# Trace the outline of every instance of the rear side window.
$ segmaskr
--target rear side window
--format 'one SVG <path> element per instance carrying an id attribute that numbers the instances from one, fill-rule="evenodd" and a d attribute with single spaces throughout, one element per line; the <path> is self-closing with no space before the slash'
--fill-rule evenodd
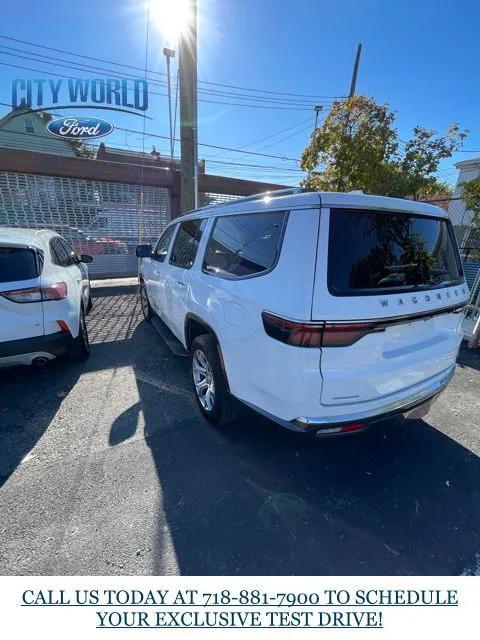
<path id="1" fill-rule="evenodd" d="M 59 237 L 54 237 L 50 242 L 50 246 L 52 254 L 52 260 L 56 265 L 67 267 L 76 264 L 75 252 L 68 244 L 65 240 Z"/>
<path id="2" fill-rule="evenodd" d="M 287 213 L 283 211 L 277 212 L 257 213 L 217 217 L 208 242 L 204 259 L 203 268 L 205 272 L 227 277 L 246 277 L 259 274 L 270 270 L 275 266 L 278 259 Z"/>
<path id="3" fill-rule="evenodd" d="M 202 220 L 190 220 L 180 224 L 173 246 L 170 259 L 170 264 L 187 269 L 191 268 L 195 260 L 196 255 L 201 237 L 203 229 L 206 223 L 206 219 Z"/>
<path id="4" fill-rule="evenodd" d="M 0 282 L 5 283 L 23 280 L 29 280 L 38 277 L 39 273 L 39 267 L 36 254 L 34 250 L 28 248 L 14 247 L 0 247 Z"/>
<path id="5" fill-rule="evenodd" d="M 373 295 L 379 292 L 393 292 L 435 288 L 463 282 L 463 275 L 450 221 L 440 218 L 435 218 L 408 213 L 339 209 L 331 209 L 330 216 L 328 274 L 328 286 L 332 295 Z"/>

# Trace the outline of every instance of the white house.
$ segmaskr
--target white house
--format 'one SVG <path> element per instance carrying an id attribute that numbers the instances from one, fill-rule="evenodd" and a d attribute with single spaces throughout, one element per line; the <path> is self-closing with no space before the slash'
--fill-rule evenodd
<path id="1" fill-rule="evenodd" d="M 0 121 L 0 151 L 3 149 L 8 149 L 28 151 L 35 151 L 41 153 L 47 153 L 74 158 L 77 154 L 72 144 L 66 139 L 59 138 L 54 136 L 47 131 L 45 122 L 39 113 L 33 112 L 29 110 L 17 110 L 7 113 Z"/>
<path id="2" fill-rule="evenodd" d="M 454 225 L 463 225 L 467 226 L 471 225 L 472 219 L 471 213 L 466 209 L 462 200 L 463 188 L 463 183 L 468 182 L 480 175 L 480 157 L 462 161 L 455 164 L 455 167 L 459 170 L 459 174 L 457 180 L 449 207 L 448 212 Z"/>

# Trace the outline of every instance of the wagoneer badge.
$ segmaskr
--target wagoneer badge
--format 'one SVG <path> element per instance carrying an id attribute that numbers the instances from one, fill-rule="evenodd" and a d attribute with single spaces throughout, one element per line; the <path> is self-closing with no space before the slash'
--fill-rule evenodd
<path id="1" fill-rule="evenodd" d="M 439 292 L 422 294 L 418 294 L 410 297 L 397 297 L 396 302 L 397 306 L 404 307 L 406 302 L 410 302 L 414 304 L 421 302 L 430 302 L 438 300 L 453 299 L 460 295 L 458 289 L 454 289 L 453 291 L 449 290 L 443 293 Z M 381 307 L 387 307 L 391 301 L 394 305 L 395 304 L 393 300 L 384 298 L 380 300 Z M 466 288 L 462 286 L 461 291 L 463 295 L 467 294 Z"/>

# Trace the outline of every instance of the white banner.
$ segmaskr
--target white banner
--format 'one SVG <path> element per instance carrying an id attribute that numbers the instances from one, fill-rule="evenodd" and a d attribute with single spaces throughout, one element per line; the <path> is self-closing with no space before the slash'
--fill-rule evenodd
<path id="1" fill-rule="evenodd" d="M 480 600 L 480 581 L 474 577 L 220 577 L 2 577 L 0 581 L 1 590 L 2 638 L 18 636 L 52 640 L 96 638 L 150 638 L 149 631 L 167 638 L 243 638 L 247 637 L 282 639 L 320 636 L 327 639 L 400 639 L 430 636 L 436 639 L 478 638 L 478 611 Z"/>

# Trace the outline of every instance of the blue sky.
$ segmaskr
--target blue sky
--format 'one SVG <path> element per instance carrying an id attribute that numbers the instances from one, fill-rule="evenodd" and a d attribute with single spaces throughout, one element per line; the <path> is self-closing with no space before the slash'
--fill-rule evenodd
<path id="1" fill-rule="evenodd" d="M 480 7 L 474 1 L 428 0 L 389 2 L 378 0 L 294 0 L 199 0 L 199 79 L 206 82 L 313 96 L 339 96 L 348 91 L 356 44 L 364 44 L 356 91 L 373 96 L 378 102 L 388 102 L 396 112 L 400 138 L 406 139 L 416 124 L 444 132 L 453 120 L 471 131 L 464 148 L 480 149 L 478 72 L 480 65 L 478 34 Z M 143 68 L 145 64 L 146 0 L 82 0 L 81 4 L 56 0 L 26 1 L 3 6 L 0 34 L 39 44 Z M 312 104 L 323 101 L 317 98 L 251 93 L 259 98 L 249 104 L 266 105 L 269 109 L 199 102 L 199 142 L 207 143 L 299 159 L 313 122 Z M 62 64 L 85 64 L 132 73 L 136 72 L 0 39 L 0 62 L 33 67 L 37 72 L 0 65 L 0 102 L 10 102 L 12 78 L 58 77 L 96 77 L 94 72 L 71 70 L 42 62 L 22 59 L 15 56 L 50 55 Z M 294 161 L 228 152 L 200 146 L 199 156 L 206 158 L 208 172 L 294 184 L 301 175 Z M 145 131 L 168 136 L 168 98 L 150 93 L 149 121 Z M 151 10 L 147 67 L 162 74 L 166 71 L 162 49 L 166 43 Z M 109 144 L 142 150 L 142 135 L 117 130 L 107 139 Z M 442 163 L 440 178 L 452 181 L 457 175 L 453 163 L 476 154 L 462 153 Z M 119 127 L 142 130 L 141 118 L 105 114 Z M 153 143 L 161 152 L 168 152 L 168 140 L 145 138 L 145 150 L 150 151 Z M 203 93 L 199 98 L 228 102 L 240 102 L 235 98 Z M 200 83 L 202 90 L 238 93 L 246 92 Z M 276 98 L 275 105 L 289 108 L 273 109 L 263 98 Z M 150 91 L 165 94 L 165 87 L 150 85 Z M 285 129 L 285 133 L 254 143 Z M 260 166 L 238 166 L 226 162 Z M 161 82 L 165 76 L 151 76 Z"/>

